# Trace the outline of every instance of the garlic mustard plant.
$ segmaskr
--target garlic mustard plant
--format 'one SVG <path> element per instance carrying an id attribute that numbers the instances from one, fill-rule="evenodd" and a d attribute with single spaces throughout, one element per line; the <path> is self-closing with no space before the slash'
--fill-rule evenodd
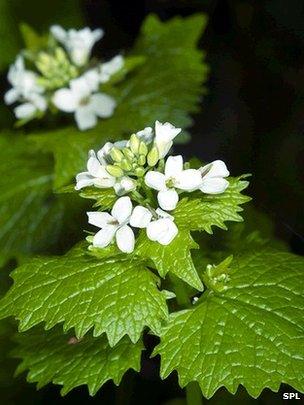
<path id="1" fill-rule="evenodd" d="M 222 177 L 227 177 L 229 173 L 224 162 L 218 160 L 198 169 L 184 168 L 190 165 L 183 162 L 182 156 L 167 156 L 173 143 L 173 139 L 180 133 L 181 129 L 175 127 L 168 122 L 163 124 L 156 120 L 154 129 L 148 127 L 134 134 L 126 141 L 119 141 L 113 144 L 108 142 L 96 154 L 92 149 L 89 153 L 86 172 L 79 173 L 76 177 L 76 191 L 91 186 L 98 188 L 113 188 L 117 196 L 128 194 L 128 197 L 119 197 L 113 206 L 111 214 L 107 213 L 89 213 L 89 223 L 101 228 L 92 241 L 94 247 L 105 248 L 111 243 L 115 235 L 118 248 L 125 253 L 132 253 L 135 247 L 133 228 L 145 228 L 147 237 L 151 240 L 166 245 L 170 244 L 178 234 L 178 228 L 174 222 L 174 215 L 167 212 L 175 210 L 180 197 L 199 190 L 210 194 L 218 194 L 225 191 L 229 182 Z M 114 216 L 120 210 L 122 217 Z M 136 205 L 134 211 L 131 199 Z M 159 193 L 155 196 L 155 190 Z"/>

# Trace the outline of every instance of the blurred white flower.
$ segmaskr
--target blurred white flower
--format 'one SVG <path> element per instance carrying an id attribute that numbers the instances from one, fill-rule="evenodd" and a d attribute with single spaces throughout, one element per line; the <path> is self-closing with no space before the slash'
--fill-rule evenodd
<path id="1" fill-rule="evenodd" d="M 98 157 L 92 149 L 89 153 L 89 158 L 87 164 L 87 171 L 77 174 L 76 179 L 76 184 L 75 189 L 79 190 L 85 187 L 94 186 L 100 188 L 106 188 L 113 187 L 116 181 L 116 179 L 107 172 L 102 160 L 101 162 Z"/>
<path id="2" fill-rule="evenodd" d="M 198 188 L 202 181 L 200 172 L 198 170 L 192 169 L 183 170 L 183 159 L 181 155 L 176 156 L 169 156 L 165 165 L 165 173 L 163 173 L 152 171 L 147 172 L 145 176 L 145 182 L 147 186 L 158 191 L 157 199 L 160 206 L 162 208 L 169 211 L 175 209 L 178 202 L 179 198 L 176 188 L 186 191 L 192 191 Z"/>
<path id="3" fill-rule="evenodd" d="M 112 75 L 116 73 L 122 68 L 124 64 L 124 60 L 122 56 L 118 55 L 114 57 L 109 61 L 101 64 L 99 70 L 99 78 L 101 83 L 105 83 L 109 81 Z"/>
<path id="4" fill-rule="evenodd" d="M 109 245 L 115 237 L 118 248 L 125 253 L 130 253 L 134 250 L 135 238 L 133 231 L 128 224 L 133 210 L 132 203 L 129 197 L 120 197 L 115 203 L 110 214 L 105 212 L 88 212 L 89 223 L 102 229 L 96 233 L 93 238 L 93 246 L 103 248 Z"/>
<path id="5" fill-rule="evenodd" d="M 158 216 L 158 219 L 154 220 L 148 224 L 146 228 L 147 236 L 150 240 L 155 241 L 163 245 L 167 245 L 171 243 L 178 233 L 178 229 L 174 222 L 174 217 L 170 215 L 162 210 L 158 208 L 156 212 Z"/>
<path id="6" fill-rule="evenodd" d="M 94 72 L 86 72 L 88 73 L 70 82 L 70 88 L 65 88 L 57 90 L 54 94 L 52 101 L 57 108 L 65 112 L 74 113 L 75 119 L 80 130 L 85 130 L 94 127 L 97 123 L 97 117 L 104 118 L 110 117 L 113 113 L 116 106 L 115 100 L 111 97 L 102 93 L 92 93 L 96 87 L 95 77 Z"/>
<path id="7" fill-rule="evenodd" d="M 35 114 L 38 111 L 45 111 L 47 107 L 46 101 L 43 95 L 44 89 L 37 82 L 38 75 L 30 70 L 25 69 L 24 61 L 22 57 L 18 56 L 14 64 L 10 66 L 8 74 L 8 80 L 13 87 L 5 93 L 4 99 L 5 103 L 9 105 L 19 101 L 24 102 L 14 109 L 15 114 L 18 119 L 28 118 Z"/>
<path id="8" fill-rule="evenodd" d="M 230 183 L 224 178 L 229 176 L 229 172 L 225 163 L 220 160 L 216 160 L 211 163 L 204 166 L 199 169 L 201 176 L 201 183 L 198 188 L 203 192 L 209 194 L 217 194 L 222 193 L 226 190 Z"/>
<path id="9" fill-rule="evenodd" d="M 62 44 L 70 55 L 72 61 L 78 66 L 82 66 L 87 63 L 91 53 L 93 47 L 96 42 L 102 38 L 104 33 L 102 29 L 98 29 L 92 30 L 87 27 L 80 30 L 71 29 L 67 30 L 58 25 L 53 25 L 50 29 L 52 34 L 56 40 Z"/>

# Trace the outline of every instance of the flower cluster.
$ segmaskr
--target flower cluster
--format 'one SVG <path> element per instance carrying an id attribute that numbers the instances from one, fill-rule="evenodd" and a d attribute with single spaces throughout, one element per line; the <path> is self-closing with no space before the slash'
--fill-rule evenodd
<path id="1" fill-rule="evenodd" d="M 11 65 L 8 74 L 8 80 L 12 87 L 3 97 L 7 105 L 18 103 L 14 110 L 16 118 L 25 122 L 42 116 L 46 111 L 55 112 L 59 110 L 68 113 L 73 113 L 77 124 L 80 130 L 85 130 L 95 126 L 98 118 L 110 117 L 113 113 L 116 106 L 114 98 L 100 91 L 103 84 L 109 82 L 112 76 L 121 70 L 124 65 L 124 58 L 119 54 L 107 62 L 101 63 L 90 60 L 91 52 L 94 45 L 103 35 L 103 31 L 99 29 L 92 30 L 88 28 L 79 30 L 71 29 L 67 31 L 56 25 L 50 28 L 49 36 L 44 49 L 35 52 L 27 50 L 18 55 L 15 63 Z"/>
<path id="2" fill-rule="evenodd" d="M 189 163 L 184 163 L 181 155 L 166 157 L 173 143 L 174 138 L 180 133 L 181 129 L 175 127 L 169 123 L 161 123 L 156 121 L 154 129 L 148 127 L 132 135 L 129 140 L 112 143 L 108 142 L 96 153 L 91 149 L 87 165 L 87 171 L 80 173 L 76 176 L 76 190 L 80 190 L 86 187 L 94 187 L 102 189 L 114 188 L 117 198 L 110 212 L 88 212 L 89 223 L 101 229 L 93 236 L 93 246 L 103 248 L 107 246 L 115 239 L 118 247 L 122 252 L 130 253 L 134 250 L 135 242 L 134 228 L 145 229 L 148 238 L 163 245 L 169 245 L 179 232 L 174 220 L 174 210 L 177 205 L 181 193 L 199 191 L 209 194 L 223 193 L 229 184 L 225 178 L 230 176 L 224 161 L 218 160 L 197 169 L 191 169 Z"/>

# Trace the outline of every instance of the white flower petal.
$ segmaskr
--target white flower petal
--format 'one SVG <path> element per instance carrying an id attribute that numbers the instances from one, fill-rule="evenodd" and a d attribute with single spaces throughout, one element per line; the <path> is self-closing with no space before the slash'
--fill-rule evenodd
<path id="1" fill-rule="evenodd" d="M 124 64 L 124 60 L 122 56 L 118 55 L 114 57 L 109 61 L 104 63 L 100 66 L 100 82 L 103 83 L 107 82 L 111 77 L 113 75 L 119 71 L 123 66 Z"/>
<path id="2" fill-rule="evenodd" d="M 199 170 L 191 169 L 187 169 L 178 174 L 175 178 L 174 185 L 177 189 L 178 188 L 182 190 L 191 191 L 198 189 L 202 181 L 201 174 Z"/>
<path id="3" fill-rule="evenodd" d="M 167 122 L 163 124 L 156 120 L 155 125 L 155 139 L 156 141 L 160 140 L 165 141 L 171 141 L 181 132 L 181 128 L 177 128 L 172 125 L 171 123 Z"/>
<path id="4" fill-rule="evenodd" d="M 140 140 L 145 142 L 147 144 L 151 143 L 153 139 L 154 135 L 153 133 L 153 129 L 151 127 L 147 127 L 142 130 L 137 132 L 136 135 Z"/>
<path id="5" fill-rule="evenodd" d="M 170 177 L 177 177 L 175 176 L 183 171 L 183 159 L 181 155 L 177 155 L 179 156 L 169 156 L 167 160 L 166 159 L 165 170 L 165 175 L 167 178 Z"/>
<path id="6" fill-rule="evenodd" d="M 52 25 L 50 28 L 51 33 L 54 37 L 57 40 L 62 43 L 66 40 L 67 35 L 66 32 L 61 26 L 57 25 Z"/>
<path id="7" fill-rule="evenodd" d="M 101 212 L 96 211 L 92 212 L 87 212 L 88 218 L 88 223 L 97 227 L 102 228 L 106 227 L 112 222 L 116 220 L 107 212 Z"/>
<path id="8" fill-rule="evenodd" d="M 107 163 L 107 159 L 111 150 L 113 146 L 113 143 L 109 142 L 108 142 L 97 152 L 97 156 L 100 161 L 103 165 L 106 165 Z"/>
<path id="9" fill-rule="evenodd" d="M 141 228 L 146 228 L 148 224 L 149 224 L 152 218 L 152 215 L 150 211 L 146 208 L 142 206 L 136 206 L 134 209 L 130 218 L 130 224 L 132 227 Z"/>
<path id="10" fill-rule="evenodd" d="M 119 224 L 121 224 L 125 222 L 130 216 L 132 212 L 132 208 L 133 208 L 131 200 L 128 196 L 124 197 L 120 197 L 115 203 L 112 209 L 111 213 L 114 218 L 118 220 Z"/>
<path id="11" fill-rule="evenodd" d="M 222 178 L 204 178 L 202 182 L 201 186 L 199 187 L 201 191 L 207 194 L 218 194 L 222 193 L 226 190 L 229 185 L 228 181 Z"/>
<path id="12" fill-rule="evenodd" d="M 226 165 L 223 161 L 220 160 L 216 160 L 207 165 L 204 166 L 199 169 L 201 173 L 201 175 L 205 178 L 224 177 L 228 177 L 230 173 L 229 172 Z"/>
<path id="13" fill-rule="evenodd" d="M 133 252 L 135 243 L 135 239 L 134 234 L 132 230 L 128 225 L 123 226 L 117 230 L 116 235 L 116 242 L 118 247 L 121 251 L 125 253 L 129 253 Z"/>
<path id="14" fill-rule="evenodd" d="M 95 234 L 93 238 L 93 246 L 103 248 L 109 245 L 113 239 L 116 231 L 117 230 L 117 226 L 111 225 L 103 229 L 102 229 Z"/>
<path id="15" fill-rule="evenodd" d="M 111 97 L 105 94 L 99 93 L 97 94 L 93 94 L 91 97 L 90 106 L 97 116 L 101 117 L 102 118 L 106 118 L 112 116 L 115 108 L 116 106 L 116 101 Z"/>
<path id="16" fill-rule="evenodd" d="M 159 204 L 162 209 L 170 211 L 176 208 L 179 198 L 178 194 L 175 189 L 170 189 L 158 192 L 157 198 Z"/>
<path id="17" fill-rule="evenodd" d="M 97 69 L 91 69 L 84 73 L 82 77 L 84 78 L 90 91 L 93 92 L 97 91 L 99 86 L 99 75 Z"/>
<path id="18" fill-rule="evenodd" d="M 95 153 L 94 150 L 90 150 L 89 154 L 89 158 L 87 164 L 87 168 L 89 173 L 93 176 L 97 177 L 102 173 L 103 175 L 103 172 L 101 170 L 102 166 L 97 158 Z"/>
<path id="19" fill-rule="evenodd" d="M 24 119 L 29 118 L 33 115 L 34 115 L 36 111 L 36 107 L 33 104 L 29 103 L 25 103 L 18 106 L 14 109 L 14 111 L 16 118 L 20 119 Z"/>
<path id="20" fill-rule="evenodd" d="M 55 92 L 52 100 L 54 104 L 58 109 L 63 111 L 66 112 L 73 112 L 76 110 L 78 101 L 75 97 L 73 92 L 69 89 L 64 88 L 59 90 Z"/>
<path id="21" fill-rule="evenodd" d="M 19 95 L 18 91 L 14 88 L 12 88 L 6 92 L 4 96 L 4 100 L 7 105 L 13 104 L 14 103 L 18 100 L 19 96 Z"/>
<path id="22" fill-rule="evenodd" d="M 76 175 L 76 183 L 75 190 L 79 190 L 85 187 L 93 186 L 94 184 L 94 177 L 93 177 L 87 172 L 83 172 Z"/>
<path id="23" fill-rule="evenodd" d="M 79 101 L 88 97 L 91 95 L 92 91 L 85 76 L 85 75 L 82 76 L 76 79 L 71 80 L 70 83 L 70 87 L 74 97 L 78 102 L 79 105 Z"/>
<path id="24" fill-rule="evenodd" d="M 130 191 L 135 189 L 136 187 L 136 182 L 132 179 L 127 176 L 124 176 L 118 181 L 114 184 L 114 189 L 117 195 L 122 195 L 129 192 Z"/>
<path id="25" fill-rule="evenodd" d="M 154 171 L 150 171 L 146 173 L 145 178 L 145 184 L 149 187 L 159 191 L 168 189 L 167 188 L 166 185 L 166 180 L 165 175 L 159 172 Z"/>
<path id="26" fill-rule="evenodd" d="M 172 220 L 168 218 L 162 218 L 155 221 L 149 223 L 147 227 L 147 235 L 150 240 L 159 242 L 159 243 L 163 245 L 167 245 L 171 243 L 171 242 L 175 237 L 178 233 L 178 229 Z"/>
<path id="27" fill-rule="evenodd" d="M 82 107 L 78 107 L 75 113 L 75 119 L 80 130 L 84 130 L 92 128 L 97 124 L 97 118 L 95 114 L 91 109 L 90 106 L 80 106 Z"/>

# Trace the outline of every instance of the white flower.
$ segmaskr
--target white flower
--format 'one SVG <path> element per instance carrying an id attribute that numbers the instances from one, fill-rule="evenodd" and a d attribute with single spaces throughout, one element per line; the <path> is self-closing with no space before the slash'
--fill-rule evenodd
<path id="1" fill-rule="evenodd" d="M 147 236 L 150 240 L 155 241 L 163 245 L 167 245 L 171 243 L 178 233 L 178 229 L 174 222 L 174 217 L 158 208 L 156 212 L 159 218 L 149 223 L 146 230 Z"/>
<path id="2" fill-rule="evenodd" d="M 102 229 L 96 233 L 93 239 L 93 246 L 103 248 L 109 245 L 114 238 L 115 237 L 118 248 L 125 253 L 131 253 L 134 249 L 135 239 L 133 231 L 128 225 L 132 211 L 132 203 L 129 197 L 120 197 L 115 203 L 110 214 L 105 212 L 88 212 L 89 223 Z"/>
<path id="3" fill-rule="evenodd" d="M 171 124 L 167 122 L 163 124 L 156 120 L 155 125 L 155 134 L 154 143 L 156 146 L 158 150 L 160 159 L 165 157 L 169 151 L 173 144 L 173 139 L 181 132 L 181 128 L 177 128 L 175 127 Z"/>
<path id="4" fill-rule="evenodd" d="M 109 81 L 112 75 L 116 73 L 122 68 L 124 64 L 124 60 L 122 56 L 118 55 L 114 57 L 111 60 L 100 65 L 100 70 L 99 79 L 101 83 L 105 83 Z"/>
<path id="5" fill-rule="evenodd" d="M 199 171 L 201 175 L 202 180 L 200 185 L 198 188 L 203 192 L 209 194 L 217 194 L 222 193 L 226 190 L 230 183 L 224 178 L 229 176 L 229 172 L 224 162 L 220 160 L 216 160 L 211 163 L 200 168 Z"/>
<path id="6" fill-rule="evenodd" d="M 145 180 L 146 185 L 158 191 L 157 199 L 160 206 L 162 208 L 169 211 L 175 209 L 179 198 L 178 194 L 175 188 L 187 191 L 192 191 L 198 188 L 202 181 L 200 172 L 198 170 L 192 169 L 183 170 L 183 159 L 181 155 L 176 156 L 169 156 L 165 165 L 165 174 L 154 171 L 150 171 L 146 173 Z"/>
<path id="7" fill-rule="evenodd" d="M 57 25 L 53 25 L 50 30 L 55 39 L 63 45 L 68 52 L 70 56 L 72 61 L 78 66 L 82 66 L 87 63 L 93 47 L 95 43 L 103 37 L 103 30 L 99 29 L 92 30 L 87 27 L 80 30 L 70 29 L 66 31 L 61 26 Z"/>
<path id="8" fill-rule="evenodd" d="M 87 164 L 87 172 L 84 172 L 77 174 L 76 179 L 77 184 L 74 189 L 79 190 L 85 187 L 94 186 L 100 188 L 106 188 L 113 187 L 116 181 L 116 179 L 107 172 L 103 164 L 92 149 L 89 153 L 89 158 Z"/>
<path id="9" fill-rule="evenodd" d="M 92 71 L 89 76 L 84 75 L 70 82 L 70 88 L 64 88 L 56 91 L 53 97 L 53 103 L 58 109 L 67 112 L 74 113 L 77 124 L 80 130 L 85 130 L 94 127 L 97 122 L 97 117 L 104 118 L 110 117 L 112 115 L 116 105 L 115 99 L 103 93 L 98 93 L 92 94 L 96 85 L 94 79 L 95 75 Z"/>
<path id="10" fill-rule="evenodd" d="M 45 111 L 47 107 L 46 101 L 43 95 L 44 89 L 37 82 L 38 75 L 30 70 L 25 69 L 23 57 L 19 56 L 13 65 L 11 65 L 8 74 L 8 80 L 13 87 L 7 91 L 4 97 L 5 103 L 9 105 L 14 103 L 17 101 L 25 102 L 14 109 L 15 114 L 18 119 L 28 118 L 35 114 L 38 111 Z"/>

